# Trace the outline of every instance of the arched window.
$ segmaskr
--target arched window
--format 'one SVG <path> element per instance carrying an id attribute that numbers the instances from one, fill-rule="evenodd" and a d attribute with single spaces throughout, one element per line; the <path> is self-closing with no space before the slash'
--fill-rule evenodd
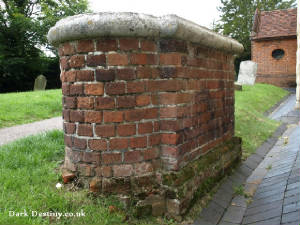
<path id="1" fill-rule="evenodd" d="M 282 58 L 283 58 L 283 57 L 285 53 L 283 49 L 275 49 L 274 51 L 273 49 L 272 56 L 273 58 L 278 60 Z"/>

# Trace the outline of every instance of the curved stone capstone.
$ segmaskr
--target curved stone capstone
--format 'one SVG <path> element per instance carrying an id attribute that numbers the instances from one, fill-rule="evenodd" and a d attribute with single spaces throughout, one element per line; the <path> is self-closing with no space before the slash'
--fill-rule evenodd
<path id="1" fill-rule="evenodd" d="M 231 38 L 223 36 L 197 24 L 182 18 L 175 15 L 167 15 L 159 17 L 144 14 L 127 12 L 116 13 L 110 12 L 102 12 L 100 13 L 84 14 L 68 17 L 57 22 L 55 26 L 50 29 L 47 37 L 50 44 L 57 46 L 61 43 L 68 41 L 83 39 L 105 37 L 141 37 L 164 38 L 171 38 L 184 40 L 204 45 L 204 46 L 238 54 L 243 51 L 243 46 L 235 40 Z"/>

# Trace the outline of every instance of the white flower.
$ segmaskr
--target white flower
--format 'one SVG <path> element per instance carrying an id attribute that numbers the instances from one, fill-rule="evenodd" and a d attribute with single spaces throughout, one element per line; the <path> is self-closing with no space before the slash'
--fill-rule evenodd
<path id="1" fill-rule="evenodd" d="M 57 189 L 61 189 L 62 188 L 62 184 L 61 183 L 57 183 L 56 186 Z"/>

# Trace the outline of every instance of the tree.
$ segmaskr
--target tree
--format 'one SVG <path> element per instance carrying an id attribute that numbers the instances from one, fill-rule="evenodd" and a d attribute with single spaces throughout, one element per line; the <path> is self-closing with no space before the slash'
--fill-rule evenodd
<path id="1" fill-rule="evenodd" d="M 54 25 L 58 20 L 64 17 L 86 12 L 88 4 L 86 0 L 0 0 L 0 92 L 9 91 L 25 90 L 32 89 L 34 78 L 45 69 L 44 62 L 45 56 L 41 48 L 51 48 L 47 43 L 46 35 L 50 27 Z"/>
<path id="2" fill-rule="evenodd" d="M 242 54 L 236 61 L 236 65 L 239 65 L 239 61 L 251 59 L 251 47 L 250 34 L 252 29 L 253 17 L 257 8 L 263 11 L 268 11 L 277 9 L 281 9 L 294 8 L 296 5 L 296 0 L 239 0 L 221 0 L 222 6 L 218 7 L 218 10 L 221 14 L 221 19 L 214 24 L 213 30 L 215 31 L 231 37 L 243 44 L 245 50 Z"/>

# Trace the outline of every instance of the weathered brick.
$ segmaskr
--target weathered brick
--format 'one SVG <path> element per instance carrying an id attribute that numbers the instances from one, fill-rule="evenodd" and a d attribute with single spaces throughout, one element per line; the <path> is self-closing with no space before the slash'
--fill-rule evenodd
<path id="1" fill-rule="evenodd" d="M 83 111 L 80 111 L 70 110 L 70 121 L 73 122 L 84 122 L 84 115 Z"/>
<path id="2" fill-rule="evenodd" d="M 147 122 L 145 123 L 139 123 L 138 126 L 138 133 L 141 134 L 152 133 L 153 131 L 153 126 L 152 122 Z"/>
<path id="3" fill-rule="evenodd" d="M 78 124 L 77 130 L 77 134 L 80 136 L 88 136 L 92 137 L 93 135 L 93 129 L 91 124 Z"/>
<path id="4" fill-rule="evenodd" d="M 70 87 L 70 95 L 79 95 L 83 94 L 83 85 L 81 84 L 71 84 Z"/>
<path id="5" fill-rule="evenodd" d="M 80 70 L 76 72 L 76 81 L 94 81 L 94 71 L 88 70 Z"/>
<path id="6" fill-rule="evenodd" d="M 77 101 L 75 97 L 63 97 L 63 107 L 66 109 L 73 109 L 77 107 Z"/>
<path id="7" fill-rule="evenodd" d="M 183 58 L 182 54 L 178 53 L 163 53 L 165 54 L 160 54 L 159 59 L 160 65 L 177 65 L 177 66 L 182 64 L 182 56 Z"/>
<path id="8" fill-rule="evenodd" d="M 148 90 L 152 92 L 161 91 L 178 91 L 182 89 L 183 89 L 183 82 L 180 80 L 155 80 L 153 81 L 149 81 L 148 86 Z"/>
<path id="9" fill-rule="evenodd" d="M 172 158 L 177 158 L 180 154 L 179 148 L 177 147 L 166 146 L 162 146 L 161 151 L 162 156 L 166 156 Z"/>
<path id="10" fill-rule="evenodd" d="M 125 51 L 132 50 L 138 50 L 139 48 L 139 43 L 138 39 L 132 38 L 133 39 L 123 38 L 121 39 L 119 39 L 120 49 L 121 50 Z"/>
<path id="11" fill-rule="evenodd" d="M 103 113 L 99 111 L 84 111 L 84 122 L 89 123 L 102 123 Z"/>
<path id="12" fill-rule="evenodd" d="M 154 79 L 159 77 L 159 72 L 158 68 L 146 67 L 138 67 L 137 70 L 137 78 L 142 79 L 148 79 L 146 78 L 152 79 L 150 78 Z"/>
<path id="13" fill-rule="evenodd" d="M 87 60 L 86 62 L 87 66 L 92 67 L 101 66 L 105 66 L 106 64 L 106 58 L 104 54 L 100 54 L 102 55 L 87 55 Z"/>
<path id="14" fill-rule="evenodd" d="M 144 160 L 151 160 L 156 158 L 159 157 L 159 149 L 157 148 L 151 148 L 143 151 L 143 156 Z"/>
<path id="15" fill-rule="evenodd" d="M 133 151 L 130 151 L 124 152 L 124 162 L 127 163 L 133 163 L 140 162 L 142 159 L 141 151 L 137 150 Z"/>
<path id="16" fill-rule="evenodd" d="M 70 85 L 66 83 L 62 83 L 62 94 L 65 95 L 69 95 L 70 93 Z"/>
<path id="17" fill-rule="evenodd" d="M 98 40 L 96 44 L 96 50 L 99 51 L 107 52 L 112 51 L 116 51 L 117 49 L 117 41 L 113 39 L 100 39 L 102 40 Z"/>
<path id="18" fill-rule="evenodd" d="M 164 144 L 174 144 L 174 145 L 179 143 L 180 137 L 178 134 L 166 133 L 162 133 L 161 136 L 161 143 Z"/>
<path id="19" fill-rule="evenodd" d="M 95 128 L 95 132 L 97 136 L 104 137 L 111 137 L 115 136 L 115 126 L 113 125 L 96 125 Z"/>
<path id="20" fill-rule="evenodd" d="M 91 40 L 79 40 L 77 44 L 77 52 L 80 53 L 94 52 L 95 48 L 94 47 L 94 42 Z"/>
<path id="21" fill-rule="evenodd" d="M 72 68 L 81 68 L 85 66 L 85 57 L 82 55 L 73 55 L 75 56 L 71 56 L 71 58 L 69 60 L 69 66 Z"/>
<path id="22" fill-rule="evenodd" d="M 125 92 L 125 83 L 121 82 L 115 82 L 113 83 L 106 83 L 105 86 L 105 90 L 106 94 L 111 95 L 115 95 L 124 94 Z"/>
<path id="23" fill-rule="evenodd" d="M 83 155 L 83 162 L 90 163 L 98 163 L 99 165 L 100 161 L 100 153 L 96 152 L 84 152 Z"/>
<path id="24" fill-rule="evenodd" d="M 129 61 L 127 54 L 120 54 L 116 53 L 112 53 L 107 55 L 107 64 L 111 66 L 124 66 L 128 65 Z"/>
<path id="25" fill-rule="evenodd" d="M 152 134 L 154 135 L 150 135 L 149 138 L 149 146 L 153 146 L 158 145 L 161 143 L 161 134 Z"/>
<path id="26" fill-rule="evenodd" d="M 134 53 L 130 55 L 130 60 L 131 64 L 136 65 L 153 65 L 157 64 L 157 58 L 155 54 L 150 54 L 138 53 Z"/>
<path id="27" fill-rule="evenodd" d="M 69 61 L 69 57 L 61 57 L 60 60 L 60 66 L 63 71 L 65 71 L 69 69 L 70 69 Z"/>
<path id="28" fill-rule="evenodd" d="M 64 43 L 62 45 L 63 51 L 63 55 L 74 55 L 76 53 L 74 44 L 69 42 Z"/>
<path id="29" fill-rule="evenodd" d="M 87 95 L 103 95 L 104 93 L 104 87 L 103 83 L 94 83 L 92 84 L 85 84 L 84 87 L 84 93 Z"/>
<path id="30" fill-rule="evenodd" d="M 69 120 L 70 122 L 70 110 L 68 110 L 64 109 L 62 112 L 62 114 L 64 121 L 68 122 Z"/>
<path id="31" fill-rule="evenodd" d="M 63 77 L 62 82 L 75 82 L 76 80 L 76 75 L 77 71 L 76 70 L 73 70 L 69 71 L 63 72 Z"/>
<path id="32" fill-rule="evenodd" d="M 112 167 L 110 166 L 102 166 L 100 171 L 99 176 L 107 177 L 111 177 L 112 175 Z"/>
<path id="33" fill-rule="evenodd" d="M 141 93 L 145 92 L 146 88 L 145 86 L 145 82 L 144 81 L 140 81 L 136 82 L 132 81 L 133 82 L 127 82 L 127 93 Z"/>
<path id="34" fill-rule="evenodd" d="M 140 42 L 141 46 L 141 50 L 144 51 L 156 52 L 157 51 L 157 47 L 155 41 L 147 40 L 141 40 Z"/>
<path id="35" fill-rule="evenodd" d="M 125 114 L 121 111 L 104 111 L 103 115 L 104 119 L 104 122 L 108 123 L 111 122 L 123 122 L 123 116 L 124 118 L 123 114 Z"/>
<path id="36" fill-rule="evenodd" d="M 129 145 L 129 142 L 127 138 L 113 138 L 115 139 L 110 139 L 110 144 L 109 146 L 110 150 L 116 150 L 127 149 Z"/>
<path id="37" fill-rule="evenodd" d="M 136 96 L 136 106 L 146 106 L 150 104 L 151 104 L 151 96 L 149 95 L 140 95 Z"/>
<path id="38" fill-rule="evenodd" d="M 121 80 L 134 80 L 136 78 L 136 74 L 134 69 L 125 68 L 123 69 L 117 69 L 116 72 L 116 79 Z"/>
<path id="39" fill-rule="evenodd" d="M 105 82 L 110 81 L 114 81 L 115 79 L 115 73 L 116 73 L 115 69 L 97 69 L 96 72 L 96 81 Z"/>
<path id="40" fill-rule="evenodd" d="M 141 162 L 143 163 L 139 163 L 135 164 L 135 169 L 134 171 L 135 175 L 140 176 L 142 176 L 148 173 L 152 173 L 154 170 L 152 163 L 146 162 Z"/>
<path id="41" fill-rule="evenodd" d="M 64 132 L 67 134 L 74 134 L 76 130 L 76 126 L 75 123 L 64 123 L 63 126 L 64 124 L 63 128 L 64 126 Z"/>
<path id="42" fill-rule="evenodd" d="M 72 136 L 71 136 L 64 134 L 64 142 L 66 146 L 71 147 L 73 146 L 72 140 Z"/>
<path id="43" fill-rule="evenodd" d="M 117 132 L 119 136 L 128 136 L 135 135 L 136 133 L 136 125 L 134 124 L 121 124 L 117 126 Z"/>
<path id="44" fill-rule="evenodd" d="M 87 145 L 87 140 L 85 139 L 78 138 L 74 137 L 73 140 L 73 146 L 76 148 L 81 149 L 83 149 L 81 150 L 86 149 Z"/>
<path id="45" fill-rule="evenodd" d="M 178 52 L 187 53 L 188 51 L 187 46 L 185 41 L 176 40 L 172 39 L 166 39 L 164 40 L 160 40 L 159 43 L 160 51 L 163 52 Z"/>
<path id="46" fill-rule="evenodd" d="M 79 109 L 93 109 L 94 107 L 94 98 L 90 97 L 78 97 L 77 99 L 78 103 L 77 104 Z"/>
<path id="47" fill-rule="evenodd" d="M 144 119 L 152 119 L 157 118 L 158 113 L 158 109 L 154 108 L 147 108 L 145 109 L 139 109 L 129 110 L 125 112 L 125 120 L 128 121 L 138 121 Z"/>
<path id="48" fill-rule="evenodd" d="M 113 173 L 114 177 L 122 177 L 131 176 L 133 173 L 133 167 L 132 165 L 128 165 L 122 164 L 124 165 L 114 165 L 113 168 Z"/>
<path id="49" fill-rule="evenodd" d="M 103 151 L 107 150 L 107 141 L 103 139 L 91 139 L 93 140 L 89 140 L 88 143 L 89 148 L 96 151 Z"/>
<path id="50" fill-rule="evenodd" d="M 167 107 L 163 108 L 160 108 L 160 118 L 176 118 L 177 116 L 177 107 Z"/>
<path id="51" fill-rule="evenodd" d="M 116 98 L 117 103 L 117 107 L 120 108 L 130 108 L 135 107 L 136 102 L 135 100 L 135 96 L 121 96 Z"/>
<path id="52" fill-rule="evenodd" d="M 191 103 L 193 99 L 193 94 L 187 93 L 161 93 L 163 94 L 159 94 L 160 104 L 176 104 L 187 103 Z"/>
<path id="53" fill-rule="evenodd" d="M 160 68 L 159 69 L 159 76 L 164 79 L 167 78 L 176 78 L 178 76 L 178 72 L 177 70 L 179 69 L 172 67 L 162 67 Z"/>
<path id="54" fill-rule="evenodd" d="M 160 129 L 163 131 L 177 131 L 181 129 L 181 127 L 178 120 L 164 120 L 160 121 Z"/>
<path id="55" fill-rule="evenodd" d="M 106 165 L 112 164 L 116 164 L 121 163 L 122 159 L 122 157 L 121 153 L 115 153 L 109 152 L 111 153 L 103 153 L 102 156 L 102 160 L 103 164 L 108 164 Z"/>
<path id="56" fill-rule="evenodd" d="M 147 137 L 145 136 L 143 137 L 137 137 L 131 138 L 130 143 L 130 147 L 133 148 L 143 148 L 147 147 Z"/>
<path id="57" fill-rule="evenodd" d="M 111 109 L 115 108 L 115 102 L 114 98 L 110 97 L 99 97 L 95 98 L 95 109 Z"/>

